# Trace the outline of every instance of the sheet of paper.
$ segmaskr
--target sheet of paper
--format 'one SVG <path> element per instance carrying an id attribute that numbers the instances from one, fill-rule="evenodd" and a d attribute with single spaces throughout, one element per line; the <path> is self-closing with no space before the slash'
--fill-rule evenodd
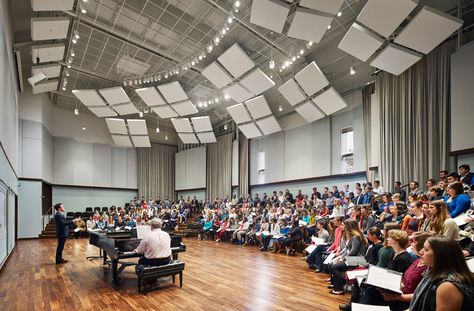
<path id="1" fill-rule="evenodd" d="M 390 308 L 387 306 L 365 305 L 367 304 L 352 303 L 351 306 L 351 310 L 354 311 L 390 311 Z"/>
<path id="2" fill-rule="evenodd" d="M 474 272 L 474 258 L 470 258 L 472 259 L 467 260 L 467 262 L 466 262 L 468 267 L 473 274 Z"/>
<path id="3" fill-rule="evenodd" d="M 268 231 L 263 231 L 262 234 L 266 236 L 270 235 L 270 232 Z"/>
<path id="4" fill-rule="evenodd" d="M 79 228 L 75 228 L 74 231 L 75 232 L 77 232 L 81 230 Z"/>
<path id="5" fill-rule="evenodd" d="M 347 271 L 346 273 L 349 280 L 352 280 L 358 277 L 363 277 L 367 276 L 368 272 L 368 269 L 362 269 L 360 270 L 355 270 Z"/>
<path id="6" fill-rule="evenodd" d="M 147 233 L 151 232 L 151 227 L 147 225 L 141 225 L 143 226 L 138 226 L 136 227 L 137 233 L 137 237 L 138 239 L 142 239 Z"/>
<path id="7" fill-rule="evenodd" d="M 365 278 L 365 276 L 357 276 L 356 279 L 359 286 L 360 287 L 362 283 Z"/>
<path id="8" fill-rule="evenodd" d="M 366 283 L 377 287 L 389 290 L 394 292 L 401 293 L 400 287 L 401 283 L 402 274 L 394 271 L 392 271 L 372 265 L 369 268 L 367 279 Z"/>
<path id="9" fill-rule="evenodd" d="M 314 244 L 318 246 L 319 245 L 327 245 L 322 238 L 314 237 L 314 235 L 311 239 Z"/>
<path id="10" fill-rule="evenodd" d="M 336 254 L 333 252 L 331 252 L 328 256 L 323 263 L 323 264 L 327 264 L 326 265 L 330 263 L 335 257 Z"/>
<path id="11" fill-rule="evenodd" d="M 306 226 L 307 224 L 307 222 L 300 220 L 299 221 L 299 226 Z"/>
<path id="12" fill-rule="evenodd" d="M 304 250 L 308 253 L 306 254 L 311 254 L 316 248 L 317 246 L 313 244 L 310 245 Z"/>
<path id="13" fill-rule="evenodd" d="M 466 220 L 469 216 L 465 213 L 462 214 L 458 216 L 453 219 L 458 226 L 461 226 L 466 224 L 467 222 Z"/>

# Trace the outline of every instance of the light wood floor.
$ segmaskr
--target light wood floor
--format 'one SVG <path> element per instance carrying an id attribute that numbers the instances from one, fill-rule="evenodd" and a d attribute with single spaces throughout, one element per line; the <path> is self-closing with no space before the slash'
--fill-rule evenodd
<path id="1" fill-rule="evenodd" d="M 186 263 L 183 288 L 164 282 L 160 288 L 145 296 L 137 293 L 137 282 L 133 267 L 127 268 L 122 275 L 121 285 L 115 288 L 111 283 L 111 270 L 99 260 L 90 262 L 84 257 L 97 254 L 98 249 L 88 244 L 88 239 L 68 240 L 65 249 L 64 258 L 70 262 L 59 266 L 54 264 L 56 240 L 19 240 L 11 257 L 0 272 L 0 310 L 148 310 L 259 310 L 337 310 L 339 304 L 349 301 L 349 295 L 335 296 L 329 294 L 325 280 L 327 276 L 309 271 L 299 255 L 293 257 L 280 254 L 263 253 L 253 246 L 246 247 L 193 239 L 184 239 L 188 251 L 180 254 L 180 259 Z"/>

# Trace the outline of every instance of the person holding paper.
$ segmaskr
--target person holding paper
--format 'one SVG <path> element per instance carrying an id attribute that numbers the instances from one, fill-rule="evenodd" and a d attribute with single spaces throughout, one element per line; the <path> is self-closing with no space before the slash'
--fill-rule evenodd
<path id="1" fill-rule="evenodd" d="M 337 258 L 336 258 L 334 263 L 329 265 L 331 274 L 331 283 L 333 288 L 329 293 L 336 295 L 340 295 L 344 294 L 344 287 L 345 281 L 344 276 L 345 272 L 349 270 L 349 266 L 345 263 L 345 256 L 364 256 L 368 245 L 366 238 L 359 228 L 358 222 L 354 219 L 348 219 L 344 221 L 345 227 L 344 235 L 347 242 L 343 250 Z"/>
<path id="2" fill-rule="evenodd" d="M 322 258 L 323 254 L 327 251 L 334 242 L 335 237 L 336 223 L 334 220 L 330 220 L 328 224 L 328 239 L 326 240 L 326 244 L 322 244 L 317 246 L 314 251 L 309 254 L 309 255 L 305 257 L 306 261 L 308 264 L 308 268 L 315 269 L 315 272 L 318 273 L 321 271 L 322 265 Z M 323 221 L 317 221 L 319 222 L 323 223 Z M 340 234 L 339 237 L 340 240 Z"/>
<path id="3" fill-rule="evenodd" d="M 422 262 L 430 267 L 428 271 L 416 289 L 410 304 L 410 311 L 416 311 L 434 310 L 441 311 L 463 311 L 474 310 L 474 275 L 469 269 L 464 258 L 460 245 L 455 240 L 444 237 L 436 236 L 428 238 L 425 243 L 423 248 L 420 252 Z"/>
<path id="4" fill-rule="evenodd" d="M 58 241 L 56 252 L 56 264 L 60 264 L 67 263 L 67 260 L 63 259 L 62 254 L 66 241 L 66 240 L 69 235 L 69 226 L 81 218 L 79 218 L 72 220 L 68 220 L 64 215 L 65 210 L 62 203 L 58 203 L 54 205 L 54 209 L 56 210 L 56 214 L 54 215 L 56 231 L 56 234 Z"/>

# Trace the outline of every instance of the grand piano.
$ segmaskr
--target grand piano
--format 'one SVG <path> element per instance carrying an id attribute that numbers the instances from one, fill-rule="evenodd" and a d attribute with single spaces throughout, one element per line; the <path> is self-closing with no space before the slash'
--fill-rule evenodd
<path id="1" fill-rule="evenodd" d="M 136 258 L 142 256 L 132 251 L 137 248 L 140 243 L 141 239 L 136 238 L 136 232 L 128 230 L 121 230 L 109 231 L 101 230 L 99 231 L 89 231 L 89 243 L 99 248 L 102 252 L 103 263 L 105 266 L 108 262 L 106 257 L 109 256 L 112 269 L 112 276 L 113 284 L 118 284 L 119 276 L 122 271 L 128 266 L 137 264 L 132 262 L 124 262 L 120 260 L 131 258 Z M 171 240 L 171 246 L 172 256 L 174 260 L 178 259 L 178 253 L 186 251 L 186 246 L 182 241 L 181 236 L 170 234 Z M 119 267 L 119 263 L 122 265 Z M 93 258 L 94 256 L 89 257 Z"/>

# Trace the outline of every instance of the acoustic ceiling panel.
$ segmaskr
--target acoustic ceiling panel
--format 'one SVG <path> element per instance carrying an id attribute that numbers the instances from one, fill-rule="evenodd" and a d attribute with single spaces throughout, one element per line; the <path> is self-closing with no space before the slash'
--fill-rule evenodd
<path id="1" fill-rule="evenodd" d="M 146 121 L 144 120 L 131 119 L 127 119 L 127 123 L 129 128 L 129 131 L 131 135 L 148 135 L 147 127 L 146 125 Z"/>
<path id="2" fill-rule="evenodd" d="M 315 10 L 332 14 L 332 15 L 336 15 L 338 12 L 344 0 L 300 0 L 300 6 L 306 7 Z"/>
<path id="3" fill-rule="evenodd" d="M 291 78 L 286 82 L 278 88 L 279 91 L 292 106 L 293 106 L 306 99 L 306 97 L 304 93 L 303 93 L 298 85 L 295 80 Z"/>
<path id="4" fill-rule="evenodd" d="M 275 85 L 274 81 L 267 76 L 261 69 L 257 68 L 251 72 L 244 78 L 240 82 L 244 87 L 252 92 L 254 96 L 259 95 L 271 88 Z"/>
<path id="5" fill-rule="evenodd" d="M 135 106 L 133 103 L 129 102 L 130 103 L 121 104 L 112 106 L 113 109 L 120 115 L 126 115 L 135 114 L 139 113 L 139 111 Z"/>
<path id="6" fill-rule="evenodd" d="M 335 89 L 332 87 L 327 90 L 312 100 L 314 104 L 316 104 L 326 115 L 330 115 L 348 106 L 346 105 L 344 100 Z"/>
<path id="7" fill-rule="evenodd" d="M 64 39 L 67 37 L 70 21 L 69 17 L 32 17 L 31 20 L 31 37 L 33 41 L 48 40 Z"/>
<path id="8" fill-rule="evenodd" d="M 60 76 L 59 75 L 61 70 L 61 65 L 57 64 L 49 64 L 45 65 L 42 65 L 32 66 L 32 75 L 38 74 L 42 72 L 43 73 L 45 74 L 47 79 L 49 79 Z"/>
<path id="9" fill-rule="evenodd" d="M 249 100 L 244 103 L 247 107 L 250 113 L 254 119 L 259 119 L 261 118 L 272 114 L 272 112 L 269 107 L 268 103 L 263 95 L 256 97 Z"/>
<path id="10" fill-rule="evenodd" d="M 73 95 L 74 95 L 86 106 L 107 106 L 106 102 L 102 99 L 95 89 L 90 89 L 88 90 L 72 90 Z"/>
<path id="11" fill-rule="evenodd" d="M 111 134 L 119 134 L 128 135 L 127 129 L 126 127 L 125 120 L 121 119 L 113 118 L 107 118 L 106 121 L 106 123 L 108 127 Z"/>
<path id="12" fill-rule="evenodd" d="M 197 117 L 191 118 L 192 124 L 193 122 L 194 130 L 197 132 L 208 132 L 212 131 L 212 125 L 209 116 L 204 116 L 202 117 Z"/>
<path id="13" fill-rule="evenodd" d="M 116 146 L 127 147 L 133 147 L 129 136 L 127 135 L 111 135 L 112 138 Z"/>
<path id="14" fill-rule="evenodd" d="M 278 122 L 274 116 L 273 115 L 259 120 L 257 120 L 257 124 L 261 131 L 262 131 L 264 135 L 268 135 L 282 130 L 279 123 Z"/>
<path id="15" fill-rule="evenodd" d="M 193 114 L 198 113 L 198 110 L 190 100 L 187 100 L 177 103 L 171 105 L 174 110 L 181 116 L 185 116 Z"/>
<path id="16" fill-rule="evenodd" d="M 256 65 L 250 58 L 242 49 L 237 43 L 235 43 L 221 55 L 218 58 L 218 60 L 227 70 L 234 78 L 238 78 L 251 69 Z"/>
<path id="17" fill-rule="evenodd" d="M 461 27 L 464 21 L 429 7 L 425 6 L 418 13 L 401 32 L 396 38 L 395 42 L 426 54 L 430 52 L 434 48 L 460 27 Z"/>
<path id="18" fill-rule="evenodd" d="M 299 72 L 294 77 L 299 84 L 303 89 L 308 96 L 310 96 L 322 89 L 329 84 L 328 80 L 326 78 L 315 62 L 313 61 Z"/>
<path id="19" fill-rule="evenodd" d="M 212 131 L 210 132 L 203 132 L 197 133 L 198 138 L 201 143 L 201 144 L 208 143 L 214 143 L 216 142 L 216 138 L 213 132 Z"/>
<path id="20" fill-rule="evenodd" d="M 123 88 L 119 86 L 120 87 L 115 87 L 103 89 L 100 89 L 99 92 L 106 101 L 111 105 L 113 105 L 130 102 L 130 99 L 123 89 Z"/>
<path id="21" fill-rule="evenodd" d="M 250 22 L 257 25 L 279 33 L 282 33 L 286 20 L 290 10 L 290 5 L 280 2 L 276 0 L 253 0 L 252 3 L 252 7 L 251 11 Z"/>
<path id="22" fill-rule="evenodd" d="M 211 82 L 218 88 L 220 89 L 222 88 L 233 81 L 233 79 L 222 67 L 219 63 L 215 61 L 208 66 L 203 70 L 202 69 L 201 74 L 205 77 Z"/>
<path id="23" fill-rule="evenodd" d="M 159 118 L 169 118 L 178 117 L 178 115 L 171 107 L 167 105 L 162 105 L 164 106 L 160 106 L 152 108 L 152 112 L 153 111 L 161 117 Z"/>
<path id="24" fill-rule="evenodd" d="M 287 34 L 290 37 L 296 38 L 308 41 L 312 41 L 317 43 L 321 40 L 328 28 L 328 25 L 331 23 L 333 16 L 326 13 L 316 13 L 310 10 L 303 8 L 297 8 L 294 17 Z"/>
<path id="25" fill-rule="evenodd" d="M 171 121 L 177 133 L 178 132 L 193 132 L 193 129 L 190 122 L 188 118 L 172 118 Z"/>
<path id="26" fill-rule="evenodd" d="M 384 42 L 382 38 L 372 33 L 356 23 L 354 23 L 345 35 L 339 44 L 338 48 L 359 59 L 364 62 L 380 48 Z"/>
<path id="27" fill-rule="evenodd" d="M 31 4 L 33 11 L 63 11 L 72 10 L 75 1 L 73 0 L 31 0 Z"/>
<path id="28" fill-rule="evenodd" d="M 223 88 L 223 93 L 229 96 L 237 102 L 242 102 L 254 96 L 253 95 L 253 94 L 241 85 L 240 83 L 236 82 L 230 86 L 224 89 Z"/>
<path id="29" fill-rule="evenodd" d="M 165 105 L 166 103 L 161 94 L 157 91 L 155 87 L 149 87 L 147 88 L 143 88 L 135 90 L 137 94 L 144 102 L 147 106 L 150 106 Z"/>
<path id="30" fill-rule="evenodd" d="M 113 117 L 117 116 L 117 113 L 109 106 L 98 106 L 96 107 L 88 107 L 88 109 L 92 112 L 98 117 Z"/>
<path id="31" fill-rule="evenodd" d="M 33 64 L 40 63 L 56 61 L 61 61 L 64 57 L 65 46 L 64 43 L 60 43 L 56 44 L 32 45 L 31 49 L 31 53 L 32 59 Z"/>
<path id="32" fill-rule="evenodd" d="M 423 55 L 394 44 L 390 44 L 382 50 L 373 60 L 371 63 L 371 66 L 378 68 L 398 76 L 400 74 L 417 62 Z"/>
<path id="33" fill-rule="evenodd" d="M 297 107 L 294 109 L 309 123 L 311 123 L 324 117 L 325 117 L 324 113 L 319 110 L 309 99 L 308 101 Z"/>
<path id="34" fill-rule="evenodd" d="M 251 119 L 242 103 L 228 107 L 227 109 L 229 113 L 233 119 L 237 124 L 239 124 L 250 121 Z"/>
<path id="35" fill-rule="evenodd" d="M 254 122 L 248 122 L 250 123 L 242 124 L 238 126 L 241 131 L 246 137 L 248 139 L 254 138 L 262 136 L 262 134 Z"/>
<path id="36" fill-rule="evenodd" d="M 368 0 L 368 1 L 356 19 L 366 26 L 387 38 L 394 32 L 416 6 L 418 1 L 410 0 Z"/>
<path id="37" fill-rule="evenodd" d="M 139 148 L 141 147 L 148 148 L 146 147 L 151 147 L 151 144 L 148 136 L 131 136 L 131 138 L 135 147 Z"/>
<path id="38" fill-rule="evenodd" d="M 185 100 L 189 99 L 188 98 L 188 97 L 181 85 L 178 81 L 174 81 L 166 84 L 160 85 L 158 85 L 158 89 L 168 103 L 173 103 Z"/>
<path id="39" fill-rule="evenodd" d="M 197 139 L 195 134 L 193 133 L 178 133 L 178 135 L 181 140 L 184 144 L 195 144 L 199 143 L 198 139 Z"/>
<path id="40" fill-rule="evenodd" d="M 58 89 L 59 81 L 60 80 L 54 79 L 52 80 L 48 80 L 37 83 L 33 86 L 33 94 L 37 94 L 42 93 L 54 91 Z"/>

